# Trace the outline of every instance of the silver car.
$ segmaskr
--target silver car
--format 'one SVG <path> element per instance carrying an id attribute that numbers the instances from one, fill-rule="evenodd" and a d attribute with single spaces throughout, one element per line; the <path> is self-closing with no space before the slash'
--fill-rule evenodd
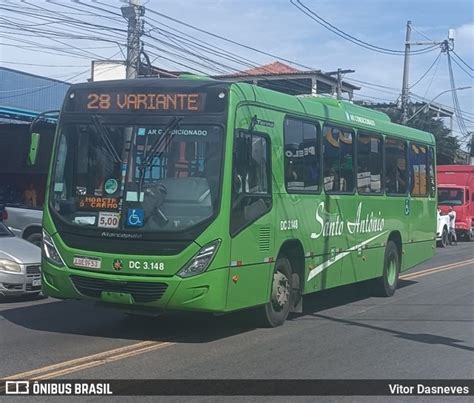
<path id="1" fill-rule="evenodd" d="M 42 237 L 42 210 L 38 209 L 30 209 L 18 207 L 7 206 L 6 211 L 6 219 L 4 219 L 4 223 L 10 228 L 17 237 L 22 238 L 40 247 L 41 247 Z"/>
<path id="2" fill-rule="evenodd" d="M 0 296 L 11 296 L 25 294 L 39 294 L 41 291 L 41 270 L 40 266 L 41 256 L 41 249 L 37 246 L 22 239 L 18 238 L 0 221 Z"/>

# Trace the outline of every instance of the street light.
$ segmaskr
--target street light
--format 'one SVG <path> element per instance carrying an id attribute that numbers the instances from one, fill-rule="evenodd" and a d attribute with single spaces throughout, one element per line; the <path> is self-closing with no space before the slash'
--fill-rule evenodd
<path id="1" fill-rule="evenodd" d="M 436 96 L 427 103 L 421 107 L 408 119 L 407 118 L 407 122 L 409 121 L 419 114 L 423 109 L 428 108 L 429 108 L 432 102 L 442 95 L 448 92 L 457 91 L 473 88 L 470 86 L 466 86 L 464 87 L 460 87 L 443 91 Z"/>

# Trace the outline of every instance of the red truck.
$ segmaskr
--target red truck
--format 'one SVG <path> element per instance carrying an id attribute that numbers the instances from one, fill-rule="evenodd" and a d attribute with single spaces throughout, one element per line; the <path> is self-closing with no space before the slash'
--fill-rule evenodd
<path id="1" fill-rule="evenodd" d="M 441 210 L 442 214 L 447 214 L 451 205 L 456 213 L 456 218 L 455 227 L 458 238 L 463 238 L 468 241 L 474 241 L 474 165 L 439 165 L 437 168 L 438 192 L 438 205 Z"/>

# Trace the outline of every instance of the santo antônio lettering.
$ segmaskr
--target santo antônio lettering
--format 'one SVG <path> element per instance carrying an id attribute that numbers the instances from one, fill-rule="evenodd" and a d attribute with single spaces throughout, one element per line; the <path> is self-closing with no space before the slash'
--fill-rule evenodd
<path id="1" fill-rule="evenodd" d="M 197 93 L 90 93 L 87 97 L 87 110 L 143 110 L 166 111 L 182 111 L 197 112 L 202 110 L 204 102 L 203 98 L 203 94 Z"/>

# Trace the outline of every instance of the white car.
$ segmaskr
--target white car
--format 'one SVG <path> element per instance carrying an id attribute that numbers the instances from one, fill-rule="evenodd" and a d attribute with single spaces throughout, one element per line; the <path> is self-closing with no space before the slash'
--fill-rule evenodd
<path id="1" fill-rule="evenodd" d="M 437 217 L 437 232 L 436 234 L 437 244 L 442 247 L 446 247 L 449 243 L 449 216 L 447 215 L 441 215 L 439 210 L 438 208 Z"/>
<path id="2" fill-rule="evenodd" d="M 38 246 L 17 237 L 0 221 L 0 297 L 12 296 L 26 294 L 39 294 L 41 290 L 41 250 Z"/>

